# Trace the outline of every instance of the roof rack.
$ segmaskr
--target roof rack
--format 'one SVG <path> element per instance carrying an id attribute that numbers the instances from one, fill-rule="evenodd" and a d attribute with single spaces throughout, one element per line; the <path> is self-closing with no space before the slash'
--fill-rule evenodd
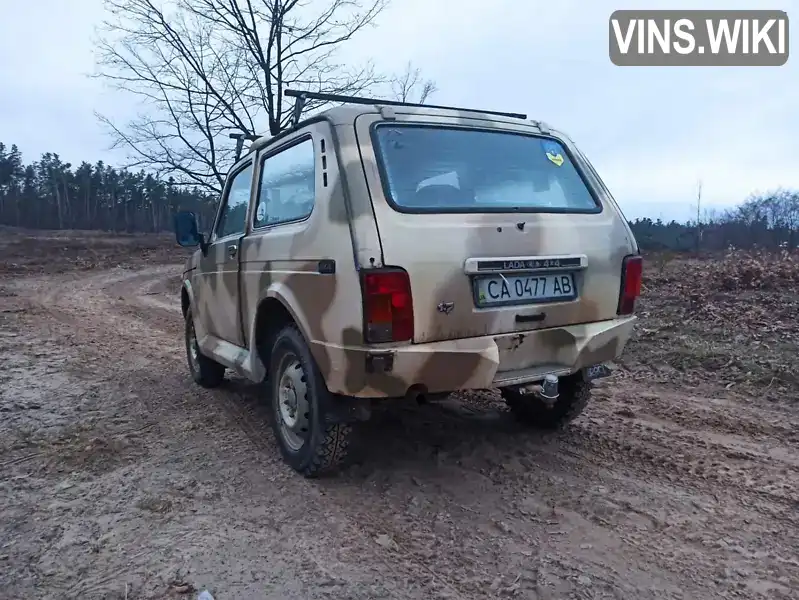
<path id="1" fill-rule="evenodd" d="M 298 123 L 307 99 L 354 104 L 371 105 L 383 105 L 454 110 L 487 114 L 521 119 L 526 120 L 528 115 L 520 113 L 504 112 L 439 105 L 405 102 L 393 100 L 368 98 L 353 96 L 286 89 L 284 95 L 288 97 L 295 97 L 294 114 L 294 126 Z"/>
<path id="2" fill-rule="evenodd" d="M 237 140 L 236 147 L 235 157 L 234 162 L 237 162 L 240 158 L 243 146 L 245 140 L 254 141 L 261 137 L 256 134 L 240 133 L 230 133 L 229 138 Z"/>

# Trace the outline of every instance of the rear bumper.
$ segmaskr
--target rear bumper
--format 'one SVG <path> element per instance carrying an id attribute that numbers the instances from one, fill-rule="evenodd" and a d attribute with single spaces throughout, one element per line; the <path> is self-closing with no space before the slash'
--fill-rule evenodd
<path id="1" fill-rule="evenodd" d="M 520 384 L 541 380 L 546 374 L 567 375 L 589 366 L 613 360 L 621 355 L 632 333 L 636 317 L 632 316 L 593 323 L 552 328 L 517 334 L 510 334 L 410 345 L 387 349 L 312 344 L 315 357 L 322 354 L 330 367 L 324 375 L 330 392 L 349 396 L 371 398 L 405 396 L 410 389 L 426 393 L 443 393 L 466 389 L 482 389 Z"/>

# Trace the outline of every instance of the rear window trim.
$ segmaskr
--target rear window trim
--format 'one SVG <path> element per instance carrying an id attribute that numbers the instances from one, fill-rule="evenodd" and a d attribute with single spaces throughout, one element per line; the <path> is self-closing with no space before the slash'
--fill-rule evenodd
<path id="1" fill-rule="evenodd" d="M 371 124 L 369 128 L 373 154 L 376 162 L 384 197 L 393 210 L 400 213 L 411 214 L 581 214 L 601 214 L 604 210 L 604 206 L 599 196 L 587 177 L 582 164 L 575 160 L 575 156 L 564 140 L 552 135 L 528 133 L 518 131 L 441 122 L 431 123 L 412 121 L 378 120 Z M 394 199 L 389 185 L 386 166 L 377 136 L 377 130 L 382 127 L 394 127 L 463 130 L 514 135 L 538 139 L 552 140 L 561 146 L 573 165 L 595 204 L 595 208 L 526 207 L 513 209 L 509 207 L 482 207 L 478 210 L 466 208 L 409 207 L 398 204 Z"/>

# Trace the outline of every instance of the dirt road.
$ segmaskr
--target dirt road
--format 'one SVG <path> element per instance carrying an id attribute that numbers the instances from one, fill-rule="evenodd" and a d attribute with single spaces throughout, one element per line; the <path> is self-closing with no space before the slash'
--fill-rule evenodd
<path id="1" fill-rule="evenodd" d="M 335 478 L 306 482 L 281 463 L 258 391 L 236 380 L 211 393 L 192 384 L 187 373 L 177 292 L 179 264 L 161 264 L 135 269 L 108 267 L 46 276 L 25 274 L 0 281 L 0 598 L 178 598 L 207 586 L 218 600 L 237 598 L 389 598 L 394 599 L 477 598 L 799 598 L 799 415 L 790 405 L 762 402 L 708 385 L 685 388 L 646 385 L 629 372 L 602 383 L 584 416 L 563 433 L 544 437 L 518 428 L 493 395 L 457 398 L 445 404 L 392 410 L 378 416 L 364 431 L 365 459 Z"/>

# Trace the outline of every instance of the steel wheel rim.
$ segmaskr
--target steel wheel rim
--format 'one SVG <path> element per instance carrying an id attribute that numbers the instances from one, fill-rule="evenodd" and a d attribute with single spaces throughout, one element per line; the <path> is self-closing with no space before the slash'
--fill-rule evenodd
<path id="1" fill-rule="evenodd" d="M 291 450 L 295 452 L 301 449 L 305 443 L 309 429 L 309 413 L 310 409 L 307 397 L 308 393 L 305 374 L 299 359 L 294 354 L 288 354 L 282 359 L 278 372 L 276 393 L 277 397 L 277 417 L 280 421 L 280 431 L 284 440 Z"/>

